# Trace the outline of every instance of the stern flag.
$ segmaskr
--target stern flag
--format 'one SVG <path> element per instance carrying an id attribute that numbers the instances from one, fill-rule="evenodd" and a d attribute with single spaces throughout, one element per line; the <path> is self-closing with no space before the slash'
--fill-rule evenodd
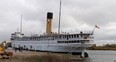
<path id="1" fill-rule="evenodd" d="M 95 27 L 96 28 L 100 29 L 100 26 L 99 28 L 96 24 Z"/>

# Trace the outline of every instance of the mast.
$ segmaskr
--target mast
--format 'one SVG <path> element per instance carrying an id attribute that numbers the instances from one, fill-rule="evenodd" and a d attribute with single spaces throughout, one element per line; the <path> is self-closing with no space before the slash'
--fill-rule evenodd
<path id="1" fill-rule="evenodd" d="M 21 17 L 20 28 L 20 33 L 22 33 L 22 15 L 21 13 Z"/>
<path id="2" fill-rule="evenodd" d="M 61 1 L 62 0 L 60 0 L 60 4 L 59 13 L 59 21 L 58 30 L 58 34 L 60 34 L 60 27 L 61 15 L 61 3 L 62 5 Z"/>

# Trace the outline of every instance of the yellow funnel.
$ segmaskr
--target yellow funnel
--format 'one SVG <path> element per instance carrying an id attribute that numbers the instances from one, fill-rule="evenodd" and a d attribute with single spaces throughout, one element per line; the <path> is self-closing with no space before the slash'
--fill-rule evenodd
<path id="1" fill-rule="evenodd" d="M 47 18 L 46 31 L 47 34 L 52 34 L 52 25 L 53 13 L 52 12 L 48 12 L 47 14 Z"/>

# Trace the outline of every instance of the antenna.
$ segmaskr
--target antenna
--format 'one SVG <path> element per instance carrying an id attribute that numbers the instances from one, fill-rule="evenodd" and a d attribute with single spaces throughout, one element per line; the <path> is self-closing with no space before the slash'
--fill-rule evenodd
<path id="1" fill-rule="evenodd" d="M 20 28 L 20 33 L 22 33 L 22 15 L 21 13 L 21 17 Z"/>
<path id="2" fill-rule="evenodd" d="M 60 27 L 61 15 L 61 3 L 62 5 L 61 1 L 62 0 L 60 0 L 60 4 L 59 13 L 59 21 L 58 30 L 58 34 L 60 34 Z"/>

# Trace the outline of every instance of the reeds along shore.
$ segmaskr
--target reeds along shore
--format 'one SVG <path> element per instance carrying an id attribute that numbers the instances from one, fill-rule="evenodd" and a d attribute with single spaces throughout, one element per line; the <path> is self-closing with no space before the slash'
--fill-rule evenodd
<path id="1" fill-rule="evenodd" d="M 25 61 L 29 62 L 29 61 L 32 62 L 70 62 L 68 57 L 62 57 L 55 55 L 43 55 L 41 56 L 32 56 L 24 59 Z M 28 61 L 27 61 L 27 60 L 28 60 Z"/>
<path id="2" fill-rule="evenodd" d="M 7 59 L 1 59 L 0 62 L 73 62 L 75 61 L 71 60 L 72 55 L 71 57 L 70 55 L 66 56 L 62 55 L 64 56 L 60 55 L 54 54 L 44 54 L 42 55 L 30 55 L 32 56 L 28 55 L 30 56 L 24 56 L 18 55 L 11 57 L 13 58 Z M 82 59 L 78 59 L 74 62 L 83 62 L 83 60 Z"/>

